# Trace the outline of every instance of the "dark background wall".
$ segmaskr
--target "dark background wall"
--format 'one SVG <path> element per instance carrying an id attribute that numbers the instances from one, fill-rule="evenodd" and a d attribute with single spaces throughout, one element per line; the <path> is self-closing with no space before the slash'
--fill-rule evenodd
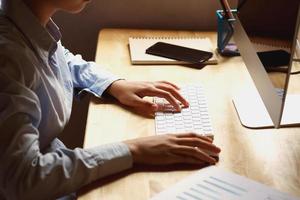
<path id="1" fill-rule="evenodd" d="M 82 54 L 86 60 L 94 60 L 98 32 L 103 28 L 107 27 L 128 28 L 141 28 L 164 29 L 185 29 L 208 30 L 216 30 L 216 20 L 215 11 L 220 8 L 219 0 L 93 0 L 84 11 L 76 15 L 59 12 L 54 18 L 55 22 L 59 25 L 63 34 L 63 42 L 71 51 Z M 236 0 L 230 0 L 231 4 L 235 6 Z"/>

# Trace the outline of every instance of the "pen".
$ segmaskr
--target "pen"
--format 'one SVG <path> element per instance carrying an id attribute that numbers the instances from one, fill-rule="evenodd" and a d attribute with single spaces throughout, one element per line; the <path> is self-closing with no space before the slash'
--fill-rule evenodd
<path id="1" fill-rule="evenodd" d="M 220 0 L 225 16 L 226 19 L 234 19 L 234 17 L 231 11 L 231 9 L 227 0 Z"/>

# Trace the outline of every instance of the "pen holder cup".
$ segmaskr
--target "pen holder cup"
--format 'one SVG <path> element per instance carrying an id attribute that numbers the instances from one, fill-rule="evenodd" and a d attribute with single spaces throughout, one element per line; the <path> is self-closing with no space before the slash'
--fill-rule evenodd
<path id="1" fill-rule="evenodd" d="M 226 19 L 223 14 L 223 10 L 218 10 L 216 11 L 217 19 L 218 37 L 217 39 L 218 51 L 221 55 L 226 56 L 238 56 L 240 55 L 235 44 L 231 43 L 229 43 L 233 35 L 234 30 L 233 28 L 233 24 L 235 21 L 235 19 Z M 231 10 L 231 12 L 234 14 L 232 15 L 236 15 L 237 11 L 236 9 Z"/>

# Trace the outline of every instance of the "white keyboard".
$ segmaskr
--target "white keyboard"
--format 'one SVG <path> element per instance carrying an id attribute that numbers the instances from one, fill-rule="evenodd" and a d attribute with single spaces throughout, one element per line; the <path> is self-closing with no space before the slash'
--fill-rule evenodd
<path id="1" fill-rule="evenodd" d="M 213 137 L 211 121 L 209 116 L 206 98 L 203 92 L 203 88 L 199 85 L 187 85 L 182 87 L 181 88 L 180 93 L 186 98 L 190 105 L 188 108 L 183 108 L 180 113 L 167 111 L 168 112 L 156 112 L 155 116 L 156 134 L 177 133 L 194 132 L 198 134 Z M 154 98 L 154 102 L 163 106 L 170 107 L 170 104 L 164 99 L 156 97 Z"/>

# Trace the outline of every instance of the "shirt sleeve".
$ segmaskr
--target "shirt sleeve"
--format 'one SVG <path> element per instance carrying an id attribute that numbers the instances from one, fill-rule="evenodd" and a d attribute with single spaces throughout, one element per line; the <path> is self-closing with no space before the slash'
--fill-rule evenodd
<path id="1" fill-rule="evenodd" d="M 103 93 L 114 81 L 118 80 L 122 79 L 121 78 L 109 72 L 102 67 L 98 65 L 94 62 L 88 62 L 84 60 L 83 60 L 81 55 L 73 55 L 70 51 L 66 49 L 59 43 L 59 46 L 63 49 L 65 57 L 66 60 L 68 65 L 71 72 L 73 84 L 75 88 L 80 90 L 79 94 L 83 91 L 87 91 L 93 94 L 98 97 L 100 97 Z"/>
<path id="2" fill-rule="evenodd" d="M 22 59 L 18 60 L 8 59 L 0 55 L 0 194 L 7 199 L 20 199 L 24 200 L 31 199 L 53 199 L 68 194 L 77 190 L 84 185 L 105 176 L 130 168 L 132 165 L 132 159 L 128 147 L 123 143 L 118 143 L 106 145 L 88 149 L 83 149 L 79 148 L 72 150 L 63 147 L 57 148 L 53 151 L 45 152 L 39 148 L 39 131 L 38 129 L 41 118 L 40 102 L 38 97 L 31 88 L 34 87 L 33 80 L 38 81 L 33 74 L 30 78 L 24 76 L 22 70 L 19 66 L 27 64 Z"/>

